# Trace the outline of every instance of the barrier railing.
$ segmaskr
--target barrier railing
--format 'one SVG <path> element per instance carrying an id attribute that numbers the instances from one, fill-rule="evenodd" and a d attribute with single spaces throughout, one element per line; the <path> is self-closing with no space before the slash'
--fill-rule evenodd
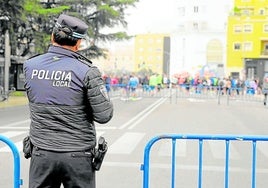
<path id="1" fill-rule="evenodd" d="M 0 140 L 7 144 L 10 148 L 12 150 L 14 162 L 14 188 L 20 188 L 20 185 L 24 184 L 23 183 L 22 179 L 20 177 L 20 155 L 18 150 L 14 143 L 9 139 L 4 136 L 0 135 Z"/>
<path id="2" fill-rule="evenodd" d="M 168 88 L 167 86 L 156 87 L 158 86 L 153 87 L 148 85 L 140 85 L 135 88 L 136 89 L 131 89 L 128 85 L 124 84 L 110 84 L 112 85 L 106 84 L 106 88 L 110 97 L 115 97 L 117 96 L 123 98 L 121 99 L 139 98 L 137 97 L 148 98 L 152 98 L 150 97 L 157 98 L 170 98 L 172 94 L 172 88 Z"/>
<path id="3" fill-rule="evenodd" d="M 242 87 L 244 88 L 238 87 L 233 87 L 228 89 L 223 87 L 217 86 L 195 86 L 182 84 L 177 86 L 176 94 L 176 98 L 187 98 L 191 97 L 192 98 L 213 99 L 218 99 L 218 101 L 222 99 L 227 98 L 227 103 L 231 100 L 249 101 L 256 102 L 263 102 L 263 95 L 261 90 L 255 91 L 254 89 L 250 88 Z"/>
<path id="4" fill-rule="evenodd" d="M 177 85 L 172 85 L 172 87 L 165 85 L 161 86 L 160 88 L 156 87 L 152 88 L 151 86 L 147 85 L 139 85 L 135 90 L 131 90 L 127 85 L 121 84 L 115 84 L 111 85 L 106 85 L 110 97 L 120 97 L 123 101 L 135 100 L 143 98 L 169 98 L 171 103 L 175 98 L 175 103 L 177 104 L 179 99 L 183 99 L 212 100 L 216 101 L 218 104 L 222 104 L 226 103 L 228 106 L 230 102 L 237 102 L 238 105 L 245 102 L 262 103 L 264 102 L 264 98 L 263 91 L 256 91 L 251 88 L 244 87 L 234 88 L 227 89 L 219 86 L 206 86 L 200 85 L 196 86 L 183 84 Z"/>
<path id="5" fill-rule="evenodd" d="M 178 135 L 170 135 L 160 135 L 153 138 L 149 141 L 145 147 L 144 152 L 144 160 L 141 166 L 141 170 L 143 171 L 143 188 L 149 188 L 149 181 L 150 175 L 149 177 L 150 167 L 150 151 L 153 145 L 158 141 L 162 139 L 172 139 L 172 151 L 171 158 L 172 162 L 171 167 L 171 188 L 175 188 L 176 156 L 176 139 L 183 139 L 198 140 L 199 144 L 198 167 L 198 188 L 202 188 L 203 156 L 203 140 L 220 140 L 225 141 L 225 164 L 224 183 L 224 187 L 227 188 L 229 187 L 229 169 L 230 145 L 230 141 L 250 141 L 252 145 L 252 156 L 251 179 L 251 187 L 256 188 L 256 177 L 257 145 L 257 141 L 268 141 L 268 136 L 261 136 L 239 135 L 182 135 L 184 134 Z"/>

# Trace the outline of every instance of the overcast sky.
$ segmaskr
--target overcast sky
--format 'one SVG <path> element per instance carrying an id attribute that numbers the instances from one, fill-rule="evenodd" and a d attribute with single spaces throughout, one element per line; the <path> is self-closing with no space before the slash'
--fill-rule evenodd
<path id="1" fill-rule="evenodd" d="M 136 7 L 135 8 L 131 8 L 127 11 L 128 33 L 131 34 L 135 34 L 151 32 L 156 33 L 164 32 L 168 32 L 173 28 L 176 26 L 174 16 L 176 8 L 175 7 L 175 0 L 140 0 L 140 2 L 136 3 Z"/>

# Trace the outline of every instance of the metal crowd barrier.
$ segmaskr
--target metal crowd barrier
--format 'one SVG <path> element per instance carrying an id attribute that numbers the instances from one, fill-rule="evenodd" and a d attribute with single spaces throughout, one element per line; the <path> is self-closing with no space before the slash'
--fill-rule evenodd
<path id="1" fill-rule="evenodd" d="M 238 87 L 233 87 L 227 90 L 228 89 L 218 86 L 207 86 L 199 85 L 195 86 L 191 85 L 181 84 L 182 85 L 177 85 L 176 94 L 175 92 L 176 98 L 176 102 L 177 104 L 177 99 L 182 98 L 207 99 L 217 100 L 219 105 L 221 102 L 225 102 L 229 105 L 229 101 L 236 102 L 252 102 L 263 103 L 264 100 L 263 91 L 260 90 L 256 91 L 251 88 L 243 87 L 244 88 Z"/>
<path id="2" fill-rule="evenodd" d="M 20 188 L 20 185 L 24 184 L 23 183 L 22 179 L 20 177 L 20 155 L 18 150 L 14 143 L 9 139 L 4 136 L 0 135 L 0 140 L 7 144 L 10 148 L 12 150 L 14 162 L 14 188 Z"/>
<path id="3" fill-rule="evenodd" d="M 218 140 L 225 141 L 225 164 L 224 183 L 224 187 L 227 188 L 229 187 L 229 171 L 230 141 L 250 141 L 252 145 L 252 156 L 251 179 L 251 187 L 256 188 L 256 176 L 257 146 L 257 141 L 268 141 L 268 136 L 261 136 L 239 135 L 182 135 L 184 134 L 178 135 L 170 135 L 160 135 L 153 138 L 148 142 L 144 150 L 144 160 L 141 166 L 141 170 L 143 171 L 143 188 L 149 188 L 149 182 L 150 184 L 149 178 L 150 178 L 149 174 L 150 170 L 150 151 L 153 145 L 158 141 L 164 139 L 172 139 L 172 153 L 171 158 L 172 162 L 171 167 L 171 188 L 175 188 L 175 180 L 176 158 L 176 139 L 183 139 L 198 140 L 199 142 L 198 170 L 198 188 L 202 188 L 202 183 L 203 161 L 203 140 Z"/>
<path id="4" fill-rule="evenodd" d="M 156 87 L 153 89 L 148 85 L 139 85 L 135 91 L 131 91 L 131 90 L 127 85 L 123 84 L 115 84 L 111 85 L 107 84 L 106 87 L 110 97 L 120 97 L 121 99 L 126 101 L 139 98 L 169 98 L 171 103 L 175 98 L 175 103 L 177 104 L 179 99 L 205 100 L 211 100 L 217 102 L 218 104 L 222 104 L 226 103 L 228 106 L 231 102 L 239 104 L 244 103 L 248 104 L 248 102 L 257 103 L 264 103 L 264 98 L 263 91 L 254 91 L 253 89 L 244 87 L 244 88 L 238 87 L 240 88 L 231 88 L 228 90 L 219 86 L 208 86 L 198 85 L 196 86 L 183 84 L 177 85 L 162 85 L 160 88 Z"/>
<path id="5" fill-rule="evenodd" d="M 166 85 L 164 85 L 159 88 L 156 85 L 153 89 L 148 85 L 140 85 L 133 91 L 130 89 L 128 85 L 124 84 L 106 84 L 106 88 L 110 97 L 119 97 L 127 99 L 133 97 L 133 96 L 137 97 L 148 98 L 170 98 L 171 96 L 171 88 L 170 88 Z"/>

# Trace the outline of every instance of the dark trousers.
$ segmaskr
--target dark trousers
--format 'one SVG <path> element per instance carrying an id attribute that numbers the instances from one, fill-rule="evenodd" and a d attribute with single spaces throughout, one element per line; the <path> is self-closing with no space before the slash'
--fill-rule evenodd
<path id="1" fill-rule="evenodd" d="M 92 154 L 89 152 L 56 152 L 44 150 L 34 147 L 33 149 L 30 166 L 29 179 L 29 188 L 60 188 L 61 184 L 63 184 L 64 188 L 95 188 L 95 172 L 92 167 Z"/>

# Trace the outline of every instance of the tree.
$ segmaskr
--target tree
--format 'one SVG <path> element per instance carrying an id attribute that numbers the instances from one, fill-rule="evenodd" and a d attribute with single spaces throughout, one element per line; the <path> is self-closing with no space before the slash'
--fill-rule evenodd
<path id="1" fill-rule="evenodd" d="M 16 20 L 20 20 L 20 17 L 22 13 L 23 9 L 24 0 L 19 1 L 15 0 L 0 0 L 0 18 L 2 24 L 2 22 L 6 22 L 1 28 L 1 33 L 5 30 L 9 28 L 15 24 L 16 24 Z"/>
<path id="2" fill-rule="evenodd" d="M 102 33 L 101 30 L 106 27 L 110 28 L 119 25 L 127 26 L 125 19 L 125 15 L 124 10 L 129 6 L 134 6 L 134 3 L 139 1 L 137 0 L 64 0 L 58 1 L 54 4 L 44 4 L 43 8 L 36 0 L 34 1 L 30 0 L 26 0 L 26 5 L 24 6 L 27 13 L 28 17 L 31 17 L 32 22 L 37 22 L 42 27 L 35 31 L 35 36 L 36 52 L 42 53 L 50 41 L 50 34 L 55 23 L 55 19 L 57 18 L 60 13 L 67 13 L 74 16 L 78 17 L 85 21 L 89 25 L 88 34 L 90 41 L 90 46 L 83 51 L 84 55 L 88 56 L 90 58 L 102 56 L 106 56 L 105 55 L 106 50 L 100 47 L 100 43 L 109 41 L 122 40 L 131 38 L 124 32 L 120 32 L 105 34 Z"/>
<path id="3" fill-rule="evenodd" d="M 39 0 L 25 0 L 24 9 L 24 13 L 27 20 L 26 24 L 30 29 L 34 36 L 33 38 L 35 46 L 35 53 L 44 53 L 50 43 L 50 38 L 52 30 L 55 24 L 55 20 L 60 13 L 71 8 L 67 5 L 52 6 L 50 2 L 41 4 Z M 29 52 L 29 47 L 28 50 Z"/>
<path id="4" fill-rule="evenodd" d="M 103 42 L 129 39 L 130 37 L 124 32 L 109 33 L 105 34 L 101 32 L 103 28 L 107 27 L 110 28 L 119 25 L 127 26 L 124 10 L 128 7 L 133 5 L 139 0 L 56 0 L 41 4 L 39 0 L 0 0 L 0 16 L 1 32 L 0 39 L 6 29 L 10 29 L 12 54 L 20 56 L 25 56 L 29 55 L 31 44 L 35 44 L 35 49 L 36 53 L 41 53 L 45 52 L 50 42 L 50 35 L 55 23 L 56 18 L 62 13 L 67 13 L 71 15 L 79 17 L 85 21 L 89 26 L 88 35 L 91 41 L 89 46 L 83 53 L 90 58 L 94 57 L 105 56 L 105 50 L 99 46 Z"/>
<path id="5" fill-rule="evenodd" d="M 118 32 L 106 34 L 100 31 L 105 28 L 111 28 L 116 26 L 121 25 L 125 27 L 127 26 L 127 22 L 125 20 L 125 9 L 131 6 L 135 6 L 135 4 L 139 0 L 64 0 L 60 3 L 71 6 L 66 12 L 72 15 L 77 16 L 84 20 L 89 26 L 88 34 L 91 40 L 91 45 L 85 52 L 87 56 L 92 57 L 105 56 L 105 49 L 101 48 L 98 44 L 102 42 L 112 41 L 125 40 L 129 39 L 132 36 L 128 36 L 126 32 Z"/>
<path id="6" fill-rule="evenodd" d="M 23 10 L 23 8 L 24 0 L 19 0 L 21 1 L 15 0 L 0 0 L 0 35 L 2 46 L 1 44 L 2 48 L 0 51 L 0 52 L 3 56 L 4 51 L 3 46 L 4 48 L 3 42 L 4 34 L 8 29 L 9 31 L 11 36 L 15 35 L 16 31 L 16 29 L 20 23 L 21 17 Z M 11 41 L 11 44 L 15 45 L 16 41 L 14 37 L 10 37 Z"/>

